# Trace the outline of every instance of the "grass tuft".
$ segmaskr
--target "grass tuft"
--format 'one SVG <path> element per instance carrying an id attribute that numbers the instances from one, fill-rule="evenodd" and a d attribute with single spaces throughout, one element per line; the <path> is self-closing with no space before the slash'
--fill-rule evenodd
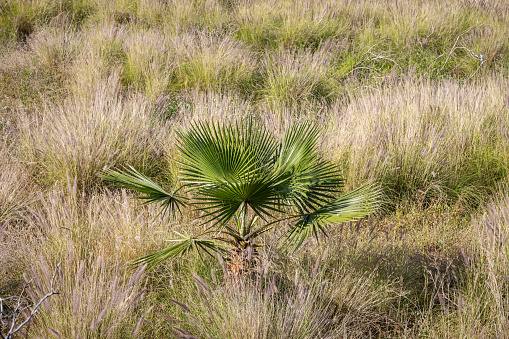
<path id="1" fill-rule="evenodd" d="M 162 155 L 156 147 L 164 134 L 162 128 L 152 124 L 153 117 L 151 116 L 147 101 L 135 95 L 127 97 L 120 93 L 119 77 L 114 75 L 105 82 L 99 83 L 87 97 L 76 96 L 65 101 L 61 104 L 50 104 L 36 117 L 20 115 L 20 126 L 23 143 L 23 151 L 27 160 L 36 163 L 39 170 L 38 178 L 47 184 L 57 183 L 62 187 L 69 177 L 77 179 L 81 188 L 88 188 L 101 181 L 99 174 L 103 169 L 113 166 L 121 166 L 128 163 L 152 173 L 159 167 Z"/>

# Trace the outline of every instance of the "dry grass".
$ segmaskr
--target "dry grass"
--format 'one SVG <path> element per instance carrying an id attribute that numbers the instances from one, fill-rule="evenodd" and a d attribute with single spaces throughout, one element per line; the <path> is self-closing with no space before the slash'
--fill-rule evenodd
<path id="1" fill-rule="evenodd" d="M 320 42 L 330 37 L 339 37 L 346 36 L 350 28 L 348 20 L 344 20 L 341 11 L 345 9 L 344 4 L 328 1 L 293 2 L 289 1 L 274 1 L 270 0 L 257 2 L 243 1 L 238 1 L 235 13 L 235 22 L 238 27 L 236 34 L 240 39 L 251 43 L 258 44 L 263 48 L 263 44 L 278 45 L 288 48 L 317 46 Z"/>
<path id="2" fill-rule="evenodd" d="M 146 91 L 148 95 L 154 96 L 163 93 L 168 89 L 174 67 L 174 63 L 172 59 L 173 52 L 171 49 L 170 38 L 166 36 L 157 30 L 152 31 L 145 31 L 135 32 L 129 35 L 125 40 L 125 59 L 124 78 L 127 84 Z"/>
<path id="3" fill-rule="evenodd" d="M 124 72 L 125 81 L 139 90 L 144 90 L 147 95 L 154 97 L 171 90 L 187 90 L 191 89 L 214 90 L 218 91 L 233 88 L 246 92 L 248 90 L 255 70 L 253 56 L 243 44 L 228 37 L 221 37 L 203 33 L 191 34 L 187 33 L 177 36 L 168 35 L 159 30 L 141 31 L 130 35 L 126 40 L 126 64 Z"/>
<path id="4" fill-rule="evenodd" d="M 73 62 L 67 65 L 68 72 L 74 76 L 65 78 L 65 87 L 77 97 L 88 96 L 110 77 L 116 74 L 122 73 L 122 68 L 126 60 L 126 53 L 122 45 L 126 37 L 126 29 L 121 27 L 117 27 L 112 23 L 105 23 L 92 26 L 86 30 L 84 34 L 87 38 L 82 40 L 82 48 L 79 54 L 74 58 Z"/>
<path id="5" fill-rule="evenodd" d="M 508 312 L 506 298 L 508 285 L 507 274 L 507 246 L 508 204 L 507 189 L 503 189 L 492 200 L 485 213 L 473 218 L 474 229 L 470 232 L 475 241 L 462 252 L 461 260 L 465 268 L 460 274 L 459 284 L 453 288 L 449 287 L 442 294 L 441 311 L 430 313 L 422 325 L 422 333 L 428 336 L 454 337 L 459 338 L 486 337 L 508 338 L 507 316 Z"/>
<path id="6" fill-rule="evenodd" d="M 62 264 L 58 276 L 57 290 L 61 293 L 45 304 L 38 319 L 41 335 L 46 336 L 52 332 L 62 337 L 73 337 L 95 335 L 107 337 L 118 337 L 120 332 L 134 329 L 135 323 L 131 318 L 135 313 L 135 306 L 141 295 L 142 283 L 140 279 L 141 271 L 131 277 L 131 272 L 120 264 L 122 256 L 117 249 L 119 245 L 114 243 L 117 239 L 109 232 L 116 232 L 117 228 L 108 223 L 104 215 L 95 215 L 93 208 L 99 207 L 92 201 L 89 207 L 85 207 L 86 202 L 80 201 L 75 190 L 67 197 L 59 192 L 55 192 L 41 199 L 42 207 L 27 215 L 28 226 L 42 228 L 43 239 L 39 239 L 39 244 L 33 244 L 28 251 L 33 251 L 32 256 L 37 257 L 37 264 L 27 263 L 29 271 L 26 278 L 34 281 L 31 291 L 34 300 L 47 292 L 52 273 L 51 267 L 62 259 Z M 111 213 L 108 219 L 113 220 Z M 116 199 L 112 197 L 106 201 Z"/>
<path id="7" fill-rule="evenodd" d="M 509 112 L 504 100 L 507 89 L 505 78 L 493 77 L 469 86 L 462 86 L 450 81 L 435 83 L 424 81 L 405 81 L 400 84 L 388 83 L 385 88 L 367 89 L 350 96 L 350 103 L 346 108 L 338 105 L 328 114 L 326 148 L 332 158 L 344 164 L 345 175 L 353 187 L 369 179 L 381 180 L 401 199 L 406 195 L 415 200 L 430 200 L 441 196 L 453 202 L 478 204 L 485 189 L 494 188 L 497 181 L 506 178 L 508 153 L 506 132 Z"/>
<path id="8" fill-rule="evenodd" d="M 282 50 L 275 53 L 268 54 L 262 62 L 266 80 L 265 88 L 262 92 L 267 99 L 270 105 L 275 106 L 284 107 L 293 106 L 304 101 L 321 100 L 327 98 L 332 94 L 332 90 L 329 78 L 330 72 L 328 65 L 331 61 L 332 54 L 331 50 L 335 47 L 328 43 L 324 43 L 314 54 L 311 50 L 303 51 L 294 50 L 290 51 Z"/>
<path id="9" fill-rule="evenodd" d="M 389 324 L 382 311 L 396 296 L 389 286 L 376 286 L 373 279 L 374 275 L 354 275 L 339 267 L 334 267 L 321 263 L 319 258 L 312 267 L 296 270 L 293 279 L 267 272 L 267 267 L 274 264 L 269 260 L 261 264 L 266 269 L 261 268 L 254 279 L 245 277 L 214 288 L 195 275 L 195 286 L 189 288 L 194 291 L 189 293 L 188 302 L 183 305 L 177 304 L 185 314 L 187 322 L 172 329 L 178 338 L 190 332 L 200 338 L 290 338 L 335 338 L 344 336 L 362 338 L 379 333 L 381 327 Z"/>
<path id="10" fill-rule="evenodd" d="M 506 190 L 509 167 L 509 61 L 509 8 L 506 1 L 450 0 L 446 1 L 374 0 L 350 1 L 230 0 L 156 1 L 140 0 L 20 1 L 8 0 L 0 4 L 0 173 L 0 299 L 19 293 L 24 280 L 30 282 L 28 303 L 47 293 L 53 269 L 62 261 L 56 277 L 61 294 L 44 303 L 28 330 L 31 337 L 129 337 L 164 338 L 192 333 L 197 337 L 228 338 L 449 337 L 509 337 L 507 320 L 509 203 Z M 278 136 L 296 120 L 312 120 L 323 128 L 319 150 L 342 169 L 348 191 L 372 179 L 382 184 L 387 200 L 384 210 L 366 221 L 332 227 L 329 239 L 308 242 L 301 253 L 286 253 L 277 248 L 275 238 L 267 237 L 258 272 L 235 283 L 224 278 L 218 262 L 195 254 L 165 264 L 153 271 L 143 273 L 128 265 L 131 260 L 164 247 L 172 231 L 198 230 L 197 213 L 187 208 L 181 218 L 172 222 L 158 218 L 155 206 L 139 206 L 128 192 L 112 191 L 98 176 L 104 168 L 130 164 L 169 187 L 178 177 L 174 131 L 198 120 L 230 121 L 256 116 Z"/>
<path id="11" fill-rule="evenodd" d="M 105 167 L 130 164 L 150 172 L 157 168 L 160 156 L 159 145 L 163 131 L 162 127 L 154 126 L 147 100 L 136 95 L 124 96 L 120 91 L 119 76 L 114 74 L 105 81 L 100 83 L 86 96 L 74 96 L 59 104 L 48 104 L 36 117 L 21 114 L 19 123 L 22 137 L 22 145 L 25 156 L 30 162 L 35 162 L 40 169 L 39 177 L 47 183 L 58 183 L 62 186 L 67 181 L 66 177 L 77 178 L 81 187 L 88 187 L 100 181 L 99 174 Z"/>
<path id="12" fill-rule="evenodd" d="M 68 21 L 66 16 L 63 16 L 51 24 L 33 33 L 28 40 L 27 44 L 33 57 L 39 61 L 43 67 L 60 71 L 66 67 L 72 62 L 82 48 L 82 40 L 79 32 L 69 25 Z"/>
<path id="13" fill-rule="evenodd" d="M 190 89 L 221 90 L 227 90 L 231 88 L 248 91 L 249 89 L 249 84 L 255 70 L 255 60 L 253 54 L 246 48 L 244 44 L 233 39 L 228 36 L 224 37 L 209 35 L 201 33 L 196 35 L 190 35 L 186 34 L 176 38 L 173 41 L 172 46 L 175 51 L 177 67 L 175 77 L 180 80 L 176 83 L 177 88 Z"/>
<path id="14" fill-rule="evenodd" d="M 36 109 L 42 102 L 42 96 L 49 98 L 54 98 L 62 95 L 65 91 L 62 86 L 62 79 L 61 74 L 52 69 L 46 68 L 30 51 L 22 50 L 10 47 L 7 47 L 3 50 L 4 54 L 0 56 L 0 78 L 1 100 L 2 106 L 0 112 L 0 126 L 5 125 L 8 121 L 11 125 L 15 125 L 16 116 L 15 111 L 19 109 L 30 112 Z"/>
<path id="15" fill-rule="evenodd" d="M 9 220 L 19 218 L 18 214 L 23 207 L 29 204 L 33 197 L 32 197 L 30 185 L 34 184 L 30 181 L 30 176 L 24 164 L 14 159 L 6 145 L 0 144 L 0 154 L 2 161 L 0 164 L 0 224 L 4 224 Z"/>
<path id="16" fill-rule="evenodd" d="M 23 256 L 20 250 L 24 243 L 23 236 L 14 228 L 18 225 L 26 207 L 34 200 L 34 191 L 36 187 L 30 179 L 30 173 L 23 164 L 15 160 L 10 153 L 6 145 L 2 143 L 0 146 L 0 156 L 2 160 L 0 163 L 0 269 L 0 297 L 5 297 L 6 294 L 16 290 L 17 279 L 19 279 L 22 270 L 19 266 L 19 261 Z"/>
<path id="17" fill-rule="evenodd" d="M 89 199 L 78 192 L 77 182 L 70 182 L 67 189 L 40 195 L 37 205 L 22 214 L 25 222 L 13 226 L 24 229 L 10 232 L 22 238 L 22 257 L 18 256 L 26 270 L 25 279 L 28 283 L 28 291 L 32 300 L 37 300 L 49 291 L 49 286 L 56 263 L 61 262 L 56 274 L 55 290 L 60 293 L 44 303 L 30 331 L 31 336 L 44 337 L 53 336 L 68 338 L 96 336 L 108 338 L 137 337 L 146 332 L 141 327 L 151 307 L 142 301 L 147 290 L 143 267 L 137 268 L 126 264 L 156 245 L 161 247 L 161 241 L 167 233 L 166 225 L 155 208 L 139 208 L 126 193 L 96 195 Z M 2 275 L 2 286 L 9 281 Z"/>

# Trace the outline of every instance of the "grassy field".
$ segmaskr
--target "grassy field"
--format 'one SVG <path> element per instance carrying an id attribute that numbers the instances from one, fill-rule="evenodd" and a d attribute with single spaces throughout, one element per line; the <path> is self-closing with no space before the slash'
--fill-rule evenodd
<path id="1" fill-rule="evenodd" d="M 0 0 L 0 334 L 8 333 L 15 314 L 19 325 L 38 301 L 53 288 L 60 293 L 47 299 L 17 337 L 45 338 L 509 338 L 509 38 L 509 3 L 505 0 L 356 0 L 110 0 Z M 298 251 L 283 250 L 277 241 L 284 229 L 265 236 L 259 262 L 251 272 L 231 281 L 224 261 L 194 253 L 168 261 L 148 271 L 131 263 L 135 259 L 164 248 L 176 232 L 191 232 L 201 229 L 197 212 L 188 207 L 175 220 L 160 215 L 157 206 L 139 204 L 132 191 L 118 189 L 101 178 L 102 170 L 130 165 L 169 188 L 178 184 L 176 131 L 196 121 L 230 122 L 255 117 L 278 138 L 293 122 L 310 121 L 320 126 L 319 152 L 340 168 L 347 192 L 373 181 L 383 188 L 384 202 L 378 211 L 363 220 L 330 226 L 329 236 L 307 241 Z"/>

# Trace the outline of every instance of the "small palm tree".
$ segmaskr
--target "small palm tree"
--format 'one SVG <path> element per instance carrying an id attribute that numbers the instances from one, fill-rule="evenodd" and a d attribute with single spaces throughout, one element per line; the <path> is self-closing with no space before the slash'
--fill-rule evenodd
<path id="1" fill-rule="evenodd" d="M 177 146 L 180 153 L 179 167 L 182 186 L 171 194 L 153 181 L 131 167 L 124 170 L 106 170 L 103 177 L 119 186 L 140 192 L 146 203 L 160 203 L 162 213 L 176 215 L 186 204 L 203 213 L 203 224 L 211 224 L 204 232 L 190 236 L 179 234 L 180 238 L 171 240 L 177 243 L 160 251 L 137 259 L 136 263 L 147 263 L 150 267 L 193 248 L 210 253 L 214 251 L 228 253 L 230 262 L 251 258 L 261 244 L 255 242 L 256 238 L 275 227 L 287 227 L 284 237 L 284 245 L 299 248 L 308 237 L 326 233 L 325 226 L 329 224 L 354 220 L 365 216 L 376 208 L 380 191 L 371 184 L 339 197 L 343 182 L 337 167 L 319 156 L 317 146 L 319 131 L 314 125 L 307 123 L 296 124 L 286 132 L 280 142 L 259 123 L 250 120 L 243 123 L 229 124 L 193 123 L 187 132 L 181 130 L 177 134 Z"/>

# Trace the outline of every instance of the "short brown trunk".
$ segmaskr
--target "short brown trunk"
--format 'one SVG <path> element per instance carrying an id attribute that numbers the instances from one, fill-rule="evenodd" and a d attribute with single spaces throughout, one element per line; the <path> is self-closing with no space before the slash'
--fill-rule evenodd
<path id="1" fill-rule="evenodd" d="M 240 246 L 231 249 L 226 259 L 227 273 L 228 277 L 236 278 L 242 276 L 244 276 L 255 269 L 259 262 L 258 255 L 251 245 L 249 245 L 244 248 Z"/>

